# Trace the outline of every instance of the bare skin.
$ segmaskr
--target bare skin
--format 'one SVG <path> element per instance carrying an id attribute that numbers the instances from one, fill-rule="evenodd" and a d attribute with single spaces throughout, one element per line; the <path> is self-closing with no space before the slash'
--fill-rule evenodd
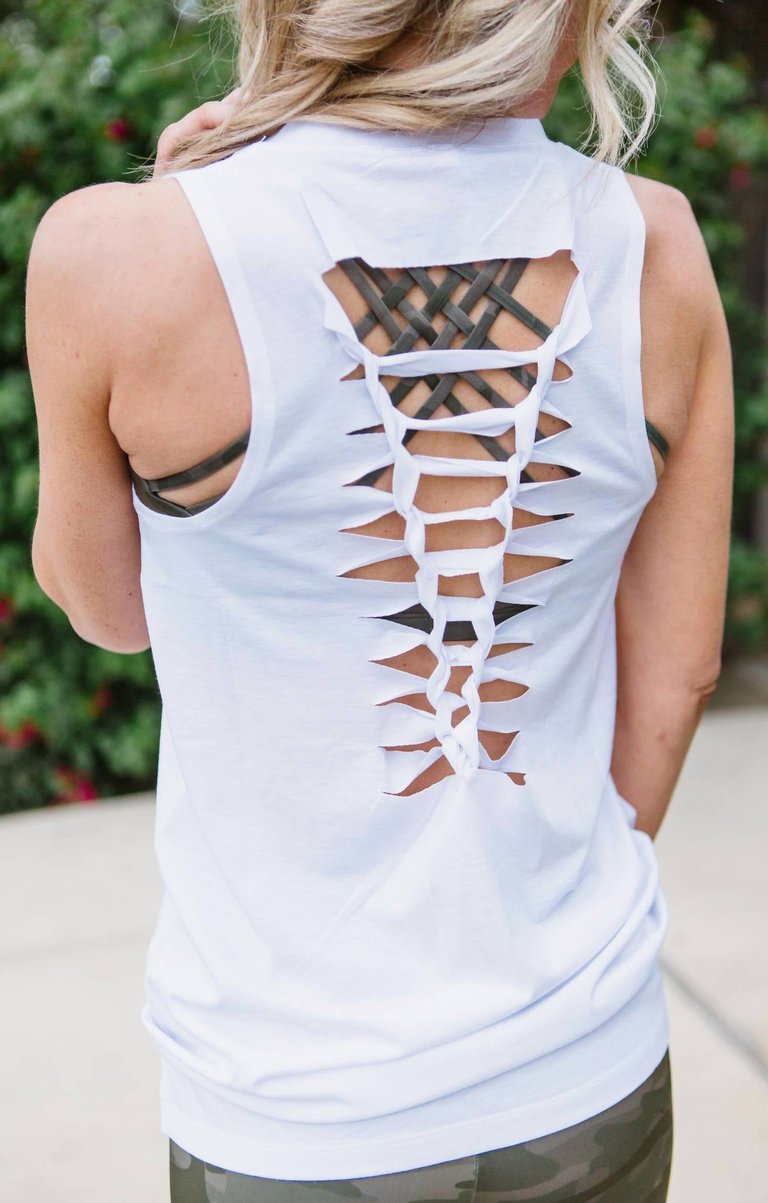
<path id="1" fill-rule="evenodd" d="M 248 428 L 251 402 L 242 351 L 224 290 L 193 215 L 176 181 L 159 178 L 146 184 L 102 184 L 67 195 L 51 207 L 38 228 L 30 258 L 27 295 L 29 359 L 38 417 L 40 453 L 40 499 L 31 555 L 37 580 L 85 640 L 126 653 L 145 650 L 149 643 L 139 581 L 140 542 L 126 465 L 154 478 L 205 459 Z M 729 538 L 733 432 L 733 401 L 729 343 L 720 300 L 700 232 L 685 197 L 665 185 L 633 176 L 629 178 L 649 231 L 642 298 L 644 404 L 646 416 L 665 433 L 672 448 L 666 466 L 653 448 L 659 488 L 640 521 L 623 567 L 617 603 L 619 691 L 612 773 L 619 789 L 638 811 L 637 828 L 656 836 L 700 717 L 719 674 Z M 533 272 L 527 282 L 541 311 L 562 302 L 562 273 L 556 263 Z M 167 492 L 169 497 L 189 503 L 224 491 L 239 470 L 240 458 L 204 481 Z M 161 138 L 161 156 L 194 122 L 215 124 L 223 112 L 205 105 Z M 537 97 L 517 115 L 543 117 L 555 95 L 559 73 Z M 565 46 L 558 72 L 570 65 L 572 49 Z"/>

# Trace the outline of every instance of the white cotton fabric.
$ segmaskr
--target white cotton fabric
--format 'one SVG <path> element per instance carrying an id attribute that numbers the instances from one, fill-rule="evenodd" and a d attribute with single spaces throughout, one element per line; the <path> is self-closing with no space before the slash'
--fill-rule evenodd
<path id="1" fill-rule="evenodd" d="M 636 811 L 617 791 L 610 772 L 616 698 L 615 593 L 624 551 L 657 484 L 641 404 L 639 300 L 645 225 L 624 175 L 547 139 L 539 121 L 498 118 L 433 135 L 361 130 L 303 119 L 213 165 L 175 174 L 205 235 L 227 293 L 244 350 L 252 394 L 251 438 L 235 483 L 215 504 L 189 518 L 152 511 L 133 493 L 141 534 L 141 583 L 162 705 L 155 846 L 166 893 L 147 955 L 144 1023 L 162 1056 L 162 1131 L 199 1158 L 240 1173 L 301 1181 L 399 1172 L 536 1138 L 593 1116 L 633 1091 L 659 1064 L 670 1038 L 659 961 L 668 916 L 652 840 L 635 827 Z M 561 322 L 542 345 L 523 352 L 433 349 L 380 357 L 367 350 L 321 276 L 338 260 L 358 255 L 374 266 L 435 265 L 548 255 L 569 248 L 578 270 Z M 394 407 L 378 376 L 535 364 L 538 383 L 513 410 L 487 410 L 444 420 L 443 428 L 497 433 L 515 424 L 517 451 L 508 461 L 471 460 L 471 472 L 501 473 L 508 487 L 491 508 L 507 535 L 495 548 L 426 553 L 425 516 L 413 502 L 420 471 L 458 475 L 470 461 L 411 456 L 401 441 L 412 421 Z M 424 680 L 374 662 L 424 643 L 439 660 L 427 687 L 436 715 L 384 702 L 424 687 Z M 343 577 L 345 570 L 408 551 L 420 566 L 416 582 L 398 583 Z M 569 562 L 504 585 L 504 551 L 559 557 Z M 484 595 L 471 603 L 437 593 L 438 573 L 479 571 Z M 348 530 L 391 510 L 393 501 L 406 522 L 403 542 L 361 536 Z M 504 675 L 529 689 L 511 702 L 480 702 L 479 685 Z M 411 796 L 395 796 L 442 753 L 453 775 Z M 471 617 L 478 636 L 474 649 L 441 645 L 445 621 Z M 480 728 L 520 732 L 500 761 L 490 761 L 476 737 Z M 431 612 L 434 629 L 421 633 L 383 618 L 420 601 Z M 393 494 L 350 483 L 372 468 L 394 462 Z M 578 474 L 545 483 L 524 481 L 530 461 L 570 466 Z M 512 530 L 515 505 L 541 515 L 572 514 L 561 521 Z M 445 689 L 452 662 L 472 665 L 461 699 Z M 538 413 L 563 417 L 571 428 L 535 441 Z M 493 604 L 500 600 L 531 607 L 494 627 Z M 441 745 L 433 752 L 385 750 L 435 737 Z M 531 644 L 485 663 L 493 642 Z M 572 369 L 569 380 L 551 380 L 558 356 Z M 456 705 L 470 706 L 462 724 L 450 722 Z M 365 377 L 341 380 L 361 362 Z M 349 435 L 382 422 L 384 432 Z"/>

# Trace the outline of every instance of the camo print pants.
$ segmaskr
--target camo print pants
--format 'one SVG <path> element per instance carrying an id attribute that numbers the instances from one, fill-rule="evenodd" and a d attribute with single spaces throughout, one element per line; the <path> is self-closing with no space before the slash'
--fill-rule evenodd
<path id="1" fill-rule="evenodd" d="M 665 1203 L 671 1169 L 673 1125 L 669 1050 L 653 1073 L 624 1100 L 580 1123 L 538 1139 L 421 1168 L 349 1180 L 298 1181 L 273 1179 L 230 1172 L 195 1158 L 170 1140 L 171 1203 L 337 1203 L 341 1200 L 357 1200 L 361 1203 Z"/>

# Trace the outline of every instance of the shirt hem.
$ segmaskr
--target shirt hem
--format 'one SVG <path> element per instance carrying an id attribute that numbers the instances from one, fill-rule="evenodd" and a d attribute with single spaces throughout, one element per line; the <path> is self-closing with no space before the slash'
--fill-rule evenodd
<path id="1" fill-rule="evenodd" d="M 166 1090 L 161 1089 L 161 1132 L 198 1159 L 231 1172 L 286 1181 L 340 1180 L 389 1174 L 433 1165 L 528 1141 L 561 1130 L 597 1115 L 626 1097 L 655 1070 L 669 1048 L 668 1019 L 665 1006 L 658 1011 L 656 1021 L 643 1040 L 631 1052 L 593 1080 L 543 1100 L 427 1130 L 377 1140 L 363 1136 L 360 1141 L 310 1144 L 301 1141 L 279 1142 L 271 1138 L 262 1143 L 257 1136 L 244 1137 L 193 1118 L 173 1102 Z"/>

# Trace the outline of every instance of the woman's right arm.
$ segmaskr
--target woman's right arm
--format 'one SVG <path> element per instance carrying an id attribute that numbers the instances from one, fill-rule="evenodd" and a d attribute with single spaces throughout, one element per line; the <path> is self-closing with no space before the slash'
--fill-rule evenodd
<path id="1" fill-rule="evenodd" d="M 715 687 L 720 670 L 728 570 L 733 470 L 734 410 L 731 350 L 723 309 L 703 239 L 687 201 L 678 192 L 637 178 L 631 183 L 646 218 L 648 238 L 642 302 L 644 388 L 666 403 L 672 426 L 680 427 L 655 493 L 641 517 L 623 563 L 617 596 L 618 694 L 612 773 L 619 792 L 637 811 L 636 828 L 656 837 L 703 711 Z"/>

